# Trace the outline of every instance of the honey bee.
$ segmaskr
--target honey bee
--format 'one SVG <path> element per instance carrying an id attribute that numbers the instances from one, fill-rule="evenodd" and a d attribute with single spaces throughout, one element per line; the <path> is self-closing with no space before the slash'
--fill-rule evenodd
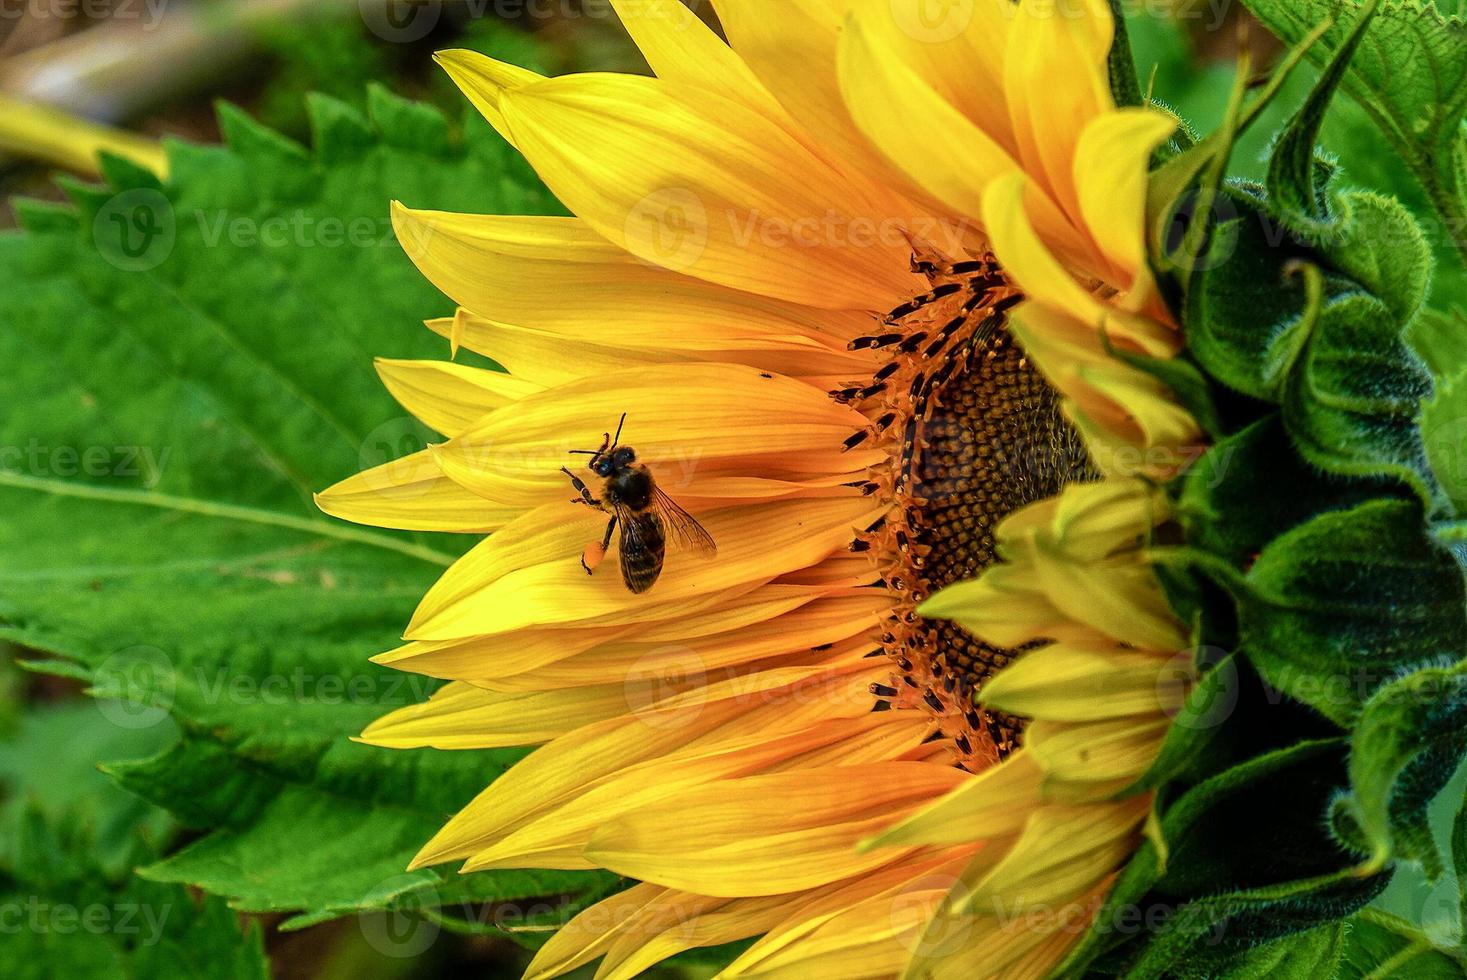
<path id="1" fill-rule="evenodd" d="M 589 576 L 604 558 L 616 528 L 620 525 L 620 565 L 625 586 L 634 594 L 646 593 L 656 583 L 663 569 L 668 531 L 678 545 L 704 558 L 716 554 L 716 543 L 703 527 L 658 487 L 648 467 L 638 461 L 633 447 L 618 445 L 626 417 L 623 413 L 614 436 L 607 432 L 599 450 L 572 450 L 573 454 L 589 455 L 588 469 L 603 480 L 599 500 L 582 480 L 565 467 L 561 467 L 580 496 L 572 500 L 611 515 L 601 542 L 587 546 L 580 563 Z"/>

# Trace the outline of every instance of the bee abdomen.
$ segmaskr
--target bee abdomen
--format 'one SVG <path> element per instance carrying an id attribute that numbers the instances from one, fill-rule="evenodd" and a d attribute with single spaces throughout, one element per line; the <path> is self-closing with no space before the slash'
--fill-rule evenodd
<path id="1" fill-rule="evenodd" d="M 632 526 L 623 528 L 620 552 L 622 573 L 625 585 L 634 594 L 645 593 L 656 583 L 663 569 L 666 548 L 663 528 L 657 516 L 651 512 L 636 516 Z"/>

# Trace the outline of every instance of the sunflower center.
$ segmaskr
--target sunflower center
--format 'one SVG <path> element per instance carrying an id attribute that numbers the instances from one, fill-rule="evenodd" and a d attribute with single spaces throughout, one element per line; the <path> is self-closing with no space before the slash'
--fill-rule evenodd
<path id="1" fill-rule="evenodd" d="M 891 448 L 892 470 L 878 481 L 896 505 L 888 518 L 868 531 L 857 547 L 874 555 L 898 604 L 881 642 L 894 663 L 892 684 L 873 686 L 877 709 L 914 708 L 932 713 L 938 737 L 950 738 L 959 764 L 976 772 L 1012 751 L 1021 742 L 1024 720 L 976 708 L 972 696 L 1019 652 L 985 644 L 952 622 L 920 618 L 914 610 L 928 595 L 952 583 L 976 577 L 995 560 L 995 527 L 1007 515 L 1092 474 L 1082 442 L 1062 414 L 1059 399 L 1007 331 L 1007 312 L 1021 300 L 992 257 L 946 264 L 917 256 L 913 267 L 927 274 L 933 289 L 887 315 L 880 333 L 852 343 L 888 352 L 891 358 L 877 370 L 871 383 L 834 392 L 835 398 L 859 404 L 874 421 L 851 445 L 877 438 Z"/>

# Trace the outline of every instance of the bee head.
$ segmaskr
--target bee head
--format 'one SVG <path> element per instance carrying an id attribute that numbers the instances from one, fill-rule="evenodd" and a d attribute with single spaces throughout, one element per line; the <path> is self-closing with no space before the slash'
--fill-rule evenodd
<path id="1" fill-rule="evenodd" d="M 607 477 L 611 476 L 615 468 L 614 458 L 610 456 L 603 456 L 593 461 L 590 468 L 600 477 Z"/>
<path id="2" fill-rule="evenodd" d="M 636 461 L 636 455 L 634 450 L 630 447 L 622 447 L 615 450 L 612 456 L 613 469 L 620 469 L 630 465 Z"/>

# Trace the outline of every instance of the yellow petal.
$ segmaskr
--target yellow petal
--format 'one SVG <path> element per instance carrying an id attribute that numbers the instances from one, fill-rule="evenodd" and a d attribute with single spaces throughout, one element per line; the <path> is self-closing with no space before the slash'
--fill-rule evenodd
<path id="1" fill-rule="evenodd" d="M 1019 750 L 999 764 L 965 780 L 943 798 L 916 812 L 862 844 L 865 850 L 897 846 L 956 845 L 1014 833 L 1023 827 L 1032 809 L 1039 805 L 1042 772 L 1026 750 Z"/>
<path id="2" fill-rule="evenodd" d="M 375 363 L 379 376 L 398 402 L 426 425 L 445 435 L 453 436 L 480 420 L 483 416 L 543 390 L 542 386 L 499 372 L 473 368 L 446 362 L 378 359 Z"/>
<path id="3" fill-rule="evenodd" d="M 700 19 L 697 14 L 680 0 L 611 0 L 617 15 L 657 77 L 670 82 L 704 87 L 732 100 L 739 101 L 766 112 L 777 109 L 777 105 L 739 56 Z"/>
<path id="4" fill-rule="evenodd" d="M 1026 653 L 987 682 L 978 698 L 985 705 L 1028 717 L 1074 722 L 1082 722 L 1136 715 L 1154 716 L 1178 712 L 1188 691 L 1186 681 L 1168 668 L 1166 657 L 1096 644 L 1057 643 Z"/>
<path id="5" fill-rule="evenodd" d="M 641 921 L 638 912 L 667 895 L 667 890 L 655 885 L 635 884 L 630 888 L 606 898 L 579 913 L 561 928 L 555 931 L 538 951 L 526 969 L 524 980 L 548 980 L 594 961 L 609 949 L 621 933 L 633 923 Z M 682 896 L 690 905 L 699 901 L 697 896 Z"/>
<path id="6" fill-rule="evenodd" d="M 802 915 L 810 898 L 806 894 L 738 899 L 712 899 L 669 890 L 663 897 L 641 911 L 629 928 L 621 930 L 596 973 L 595 980 L 634 980 L 665 959 L 689 949 L 714 947 L 764 933 L 788 918 Z"/>
<path id="7" fill-rule="evenodd" d="M 888 47 L 869 35 L 890 20 L 879 12 L 869 17 L 850 17 L 840 43 L 839 75 L 844 101 L 864 135 L 919 186 L 946 205 L 971 218 L 981 217 L 983 190 L 997 177 L 1016 170 L 1018 165 L 1000 144 L 971 122 L 929 86 Z M 892 92 L 903 93 L 899 100 L 891 99 Z"/>
<path id="8" fill-rule="evenodd" d="M 1090 234 L 1115 271 L 1109 281 L 1128 294 L 1125 306 L 1133 312 L 1152 303 L 1155 285 L 1146 256 L 1145 211 L 1150 155 L 1179 125 L 1175 117 L 1155 109 L 1123 108 L 1094 118 L 1081 134 L 1072 164 L 1080 211 Z"/>
<path id="9" fill-rule="evenodd" d="M 1171 722 L 1166 715 L 1137 715 L 1095 722 L 1071 723 L 1042 719 L 1032 722 L 1025 733 L 1025 749 L 1043 771 L 1047 781 L 1059 780 L 1075 782 L 1101 783 L 1138 778 L 1152 765 Z"/>
<path id="10" fill-rule="evenodd" d="M 429 701 L 394 711 L 370 725 L 359 738 L 368 744 L 392 748 L 479 749 L 530 745 L 545 742 L 590 721 L 618 716 L 627 710 L 628 697 L 637 695 L 621 684 L 558 691 L 532 692 L 509 695 L 486 691 L 461 682 L 452 682 L 435 694 Z"/>
<path id="11" fill-rule="evenodd" d="M 1015 136 L 1027 171 L 1043 181 L 1051 196 L 1072 216 L 1080 213 L 1072 174 L 1076 144 L 1090 121 L 1114 107 L 1109 81 L 1108 58 L 1115 29 L 1106 0 L 1086 0 L 1061 6 L 1050 0 L 1020 0 L 1008 35 L 1010 42 L 1005 59 L 1005 84 Z"/>
<path id="12" fill-rule="evenodd" d="M 951 101 L 932 87 L 907 60 L 913 51 L 933 47 L 906 35 L 919 14 L 902 4 L 903 18 L 893 17 L 898 3 L 860 3 L 854 9 L 841 40 L 839 69 L 842 89 L 851 114 L 867 138 L 928 195 L 967 220 L 982 224 L 984 190 L 1000 177 L 1020 169 L 1005 142 L 1006 124 L 997 136 L 982 128 L 982 122 L 964 115 Z M 1029 201 L 1037 224 L 1057 249 L 1076 250 L 1082 241 L 1057 206 L 1037 188 Z M 945 9 L 957 17 L 963 5 L 953 5 Z M 892 101 L 890 92 L 902 92 L 900 100 Z"/>
<path id="13" fill-rule="evenodd" d="M 701 352 L 769 347 L 778 352 L 833 356 L 842 371 L 866 358 L 845 351 L 847 341 L 868 331 L 871 316 L 858 311 L 820 310 L 724 287 L 640 261 L 577 218 L 464 214 L 414 210 L 394 202 L 392 213 L 395 232 L 406 253 L 440 290 L 481 318 L 588 342 L 600 341 L 648 352 L 672 351 Z M 521 376 L 525 372 L 488 350 L 481 350 Z M 484 332 L 489 328 L 469 322 L 464 328 Z"/>
<path id="14" fill-rule="evenodd" d="M 1009 328 L 1050 383 L 1069 400 L 1099 469 L 1112 476 L 1173 472 L 1192 457 L 1190 448 L 1201 445 L 1201 428 L 1178 402 L 1174 393 L 1161 381 L 1123 363 L 1104 350 L 1102 340 L 1091 326 L 1057 309 L 1029 301 L 1012 311 Z"/>
<path id="15" fill-rule="evenodd" d="M 520 149 L 557 197 L 603 236 L 652 264 L 748 292 L 825 308 L 888 309 L 914 292 L 915 278 L 906 270 L 911 248 L 895 234 L 882 234 L 886 202 L 863 195 L 765 116 L 706 90 L 624 75 L 565 76 L 504 93 L 499 102 Z"/>
<path id="16" fill-rule="evenodd" d="M 880 459 L 877 450 L 842 453 L 841 442 L 868 424 L 864 416 L 831 400 L 820 388 L 737 365 L 684 365 L 631 369 L 621 372 L 615 385 L 566 385 L 523 399 L 507 410 L 491 414 L 433 452 L 447 475 L 492 501 L 524 508 L 577 497 L 561 467 L 574 466 L 588 480 L 584 456 L 571 455 L 572 450 L 594 450 L 626 413 L 622 445 L 633 447 L 663 490 L 678 500 L 680 493 L 709 478 L 783 479 L 850 474 L 845 483 L 862 482 L 865 468 Z"/>
<path id="17" fill-rule="evenodd" d="M 519 683 L 526 689 L 597 684 L 607 677 L 634 676 L 637 672 L 670 676 L 709 677 L 732 667 L 763 661 L 785 654 L 806 654 L 815 648 L 866 636 L 891 609 L 891 599 L 883 594 L 823 598 L 783 616 L 744 623 L 731 631 L 671 643 L 647 640 L 635 634 L 573 656 L 567 656 L 531 672 L 508 677 L 495 673 L 500 683 L 513 690 Z M 864 645 L 869 649 L 875 640 L 867 640 Z"/>
<path id="18" fill-rule="evenodd" d="M 606 378 L 629 368 L 696 362 L 736 364 L 793 377 L 824 390 L 845 386 L 851 378 L 871 373 L 870 361 L 846 351 L 835 351 L 802 338 L 769 337 L 741 341 L 731 335 L 716 339 L 695 331 L 663 334 L 654 347 L 642 342 L 655 340 L 643 326 L 625 332 L 602 320 L 599 335 L 532 329 L 484 319 L 461 308 L 453 319 L 429 320 L 426 325 L 441 336 L 456 337 L 464 347 L 492 358 L 517 378 L 548 388 L 591 377 Z M 863 329 L 870 327 L 870 316 L 862 314 Z"/>
<path id="19" fill-rule="evenodd" d="M 984 194 L 984 221 L 994 250 L 1010 279 L 1038 304 L 1054 307 L 1099 332 L 1102 325 L 1115 343 L 1124 344 L 1153 357 L 1171 357 L 1181 344 L 1175 330 L 1157 321 L 1107 306 L 1080 283 L 1036 232 L 1028 211 L 1033 198 L 1026 193 L 1028 178 L 1022 173 L 1014 173 L 995 180 Z"/>
<path id="20" fill-rule="evenodd" d="M 909 68 L 914 76 L 1016 158 L 1016 150 L 1003 87 L 1005 59 L 1013 17 L 1010 0 L 970 0 L 962 3 L 933 4 L 920 0 L 853 0 L 849 12 L 870 42 Z"/>
<path id="21" fill-rule="evenodd" d="M 408 628 L 408 638 L 426 640 L 506 633 L 525 627 L 581 622 L 591 625 L 611 625 L 660 620 L 660 606 L 675 601 L 718 594 L 741 585 L 757 585 L 785 571 L 814 564 L 851 541 L 856 529 L 869 525 L 881 512 L 864 499 L 781 502 L 732 508 L 698 516 L 719 547 L 715 560 L 672 551 L 654 591 L 642 597 L 629 593 L 613 566 L 588 577 L 577 559 L 597 530 L 573 524 L 583 509 L 567 504 L 540 509 L 509 525 L 454 564 L 426 595 Z"/>
<path id="22" fill-rule="evenodd" d="M 315 495 L 316 504 L 325 514 L 364 525 L 409 530 L 473 533 L 485 533 L 498 529 L 518 515 L 520 509 L 497 505 L 466 489 L 445 476 L 430 452 L 426 450 L 365 470 Z"/>
<path id="23" fill-rule="evenodd" d="M 972 980 L 976 977 L 1001 977 L 1005 980 L 1040 980 L 1051 975 L 1066 951 L 1084 936 L 1112 881 L 1108 878 L 1088 892 L 1051 909 L 1033 909 L 1010 915 L 1001 909 L 975 909 L 973 914 L 956 913 L 950 909 L 936 917 L 903 975 L 904 980 Z M 958 897 L 965 899 L 982 875 L 965 876 Z"/>
<path id="24" fill-rule="evenodd" d="M 971 855 L 973 847 L 940 852 L 933 857 L 901 859 L 874 871 L 802 896 L 801 913 L 770 930 L 723 971 L 723 977 L 829 977 L 833 980 L 870 975 L 892 977 L 912 947 L 913 934 Z"/>
<path id="25" fill-rule="evenodd" d="M 434 836 L 415 859 L 416 867 L 469 856 L 579 797 L 591 784 L 649 760 L 690 757 L 777 739 L 783 734 L 841 714 L 847 701 L 874 678 L 873 670 L 819 669 L 789 672 L 783 687 L 765 688 L 752 695 L 742 691 L 705 694 L 680 705 L 666 706 L 645 702 L 617 717 L 590 723 L 546 744 L 499 777 Z M 864 708 L 845 712 L 850 717 L 869 712 L 869 693 Z"/>
<path id="26" fill-rule="evenodd" d="M 545 77 L 529 70 L 495 60 L 475 51 L 463 49 L 439 51 L 434 58 L 471 102 L 506 140 L 513 142 L 500 107 L 500 99 L 503 92 L 541 80 Z"/>
<path id="27" fill-rule="evenodd" d="M 1153 528 L 1167 520 L 1169 509 L 1165 496 L 1143 479 L 1105 481 L 1069 487 L 1055 502 L 1052 527 L 1056 542 L 1067 554 L 1080 558 L 1101 559 L 1136 548 L 1146 542 Z M 1001 537 L 1006 534 L 1006 522 L 998 529 Z"/>
<path id="28" fill-rule="evenodd" d="M 373 658 L 374 662 L 435 677 L 475 681 L 491 676 L 502 680 L 529 672 L 537 674 L 548 665 L 603 646 L 609 650 L 625 649 L 628 645 L 645 644 L 655 647 L 689 642 L 774 619 L 812 602 L 818 595 L 811 589 L 770 585 L 742 595 L 734 595 L 706 608 L 688 608 L 665 623 L 641 627 L 561 628 L 518 631 L 510 643 L 500 635 L 439 642 L 415 642 Z"/>
<path id="29" fill-rule="evenodd" d="M 1057 545 L 1040 539 L 1034 543 L 1033 560 L 1049 601 L 1068 618 L 1118 640 L 1151 650 L 1173 652 L 1186 646 L 1186 632 L 1173 613 L 1151 566 L 1138 558 L 1129 556 L 1103 562 L 1077 560 L 1063 553 Z"/>
<path id="30" fill-rule="evenodd" d="M 1072 622 L 1049 601 L 1039 577 L 1032 567 L 1012 565 L 995 565 L 986 570 L 979 578 L 956 583 L 943 589 L 921 605 L 918 610 L 924 616 L 954 620 L 976 636 L 1001 647 L 1018 647 L 1040 638 L 1062 639 L 1093 636 L 1090 628 Z"/>
<path id="31" fill-rule="evenodd" d="M 881 174 L 888 164 L 862 137 L 847 112 L 837 80 L 836 64 L 839 36 L 847 0 L 714 0 L 714 7 L 733 48 L 806 133 L 805 139 L 830 161 L 845 161 L 849 169 Z"/>
<path id="32" fill-rule="evenodd" d="M 821 768 L 808 760 L 824 747 L 842 750 L 866 736 L 895 728 L 900 736 L 883 744 L 896 755 L 920 743 L 925 728 L 916 719 L 884 718 L 867 712 L 865 716 L 829 719 L 799 730 L 782 733 L 779 738 L 751 739 L 731 743 L 716 751 L 691 756 L 656 759 L 622 771 L 589 785 L 568 805 L 548 811 L 474 855 L 464 866 L 465 871 L 499 868 L 574 868 L 584 866 L 583 847 L 601 825 L 624 817 L 635 821 L 647 807 L 689 797 L 704 787 L 781 768 L 807 770 Z M 889 761 L 894 755 L 883 759 L 851 761 Z"/>
<path id="33" fill-rule="evenodd" d="M 600 828 L 585 851 L 595 864 L 626 875 L 700 893 L 733 897 L 777 894 L 822 885 L 871 870 L 893 859 L 889 851 L 858 856 L 854 845 L 878 827 L 927 800 L 941 795 L 967 776 L 955 769 L 923 763 L 896 762 L 850 768 L 772 774 L 731 781 L 681 796 L 671 805 L 656 805 Z"/>
<path id="34" fill-rule="evenodd" d="M 617 638 L 627 632 L 626 626 L 600 629 L 551 629 L 520 631 L 511 642 L 500 636 L 480 637 L 438 642 L 413 642 L 372 658 L 374 662 L 400 670 L 447 679 L 473 681 L 489 676 L 508 676 L 539 668 L 556 660 L 574 656 L 603 642 Z"/>
<path id="35" fill-rule="evenodd" d="M 1139 837 L 1139 828 L 1150 807 L 1149 795 L 1119 802 L 1079 806 L 1045 806 L 1034 813 L 1022 837 L 998 865 L 973 890 L 966 903 L 967 909 L 984 914 L 1017 915 L 1034 908 L 1055 909 L 1088 893 L 1119 869 L 1135 851 Z"/>

